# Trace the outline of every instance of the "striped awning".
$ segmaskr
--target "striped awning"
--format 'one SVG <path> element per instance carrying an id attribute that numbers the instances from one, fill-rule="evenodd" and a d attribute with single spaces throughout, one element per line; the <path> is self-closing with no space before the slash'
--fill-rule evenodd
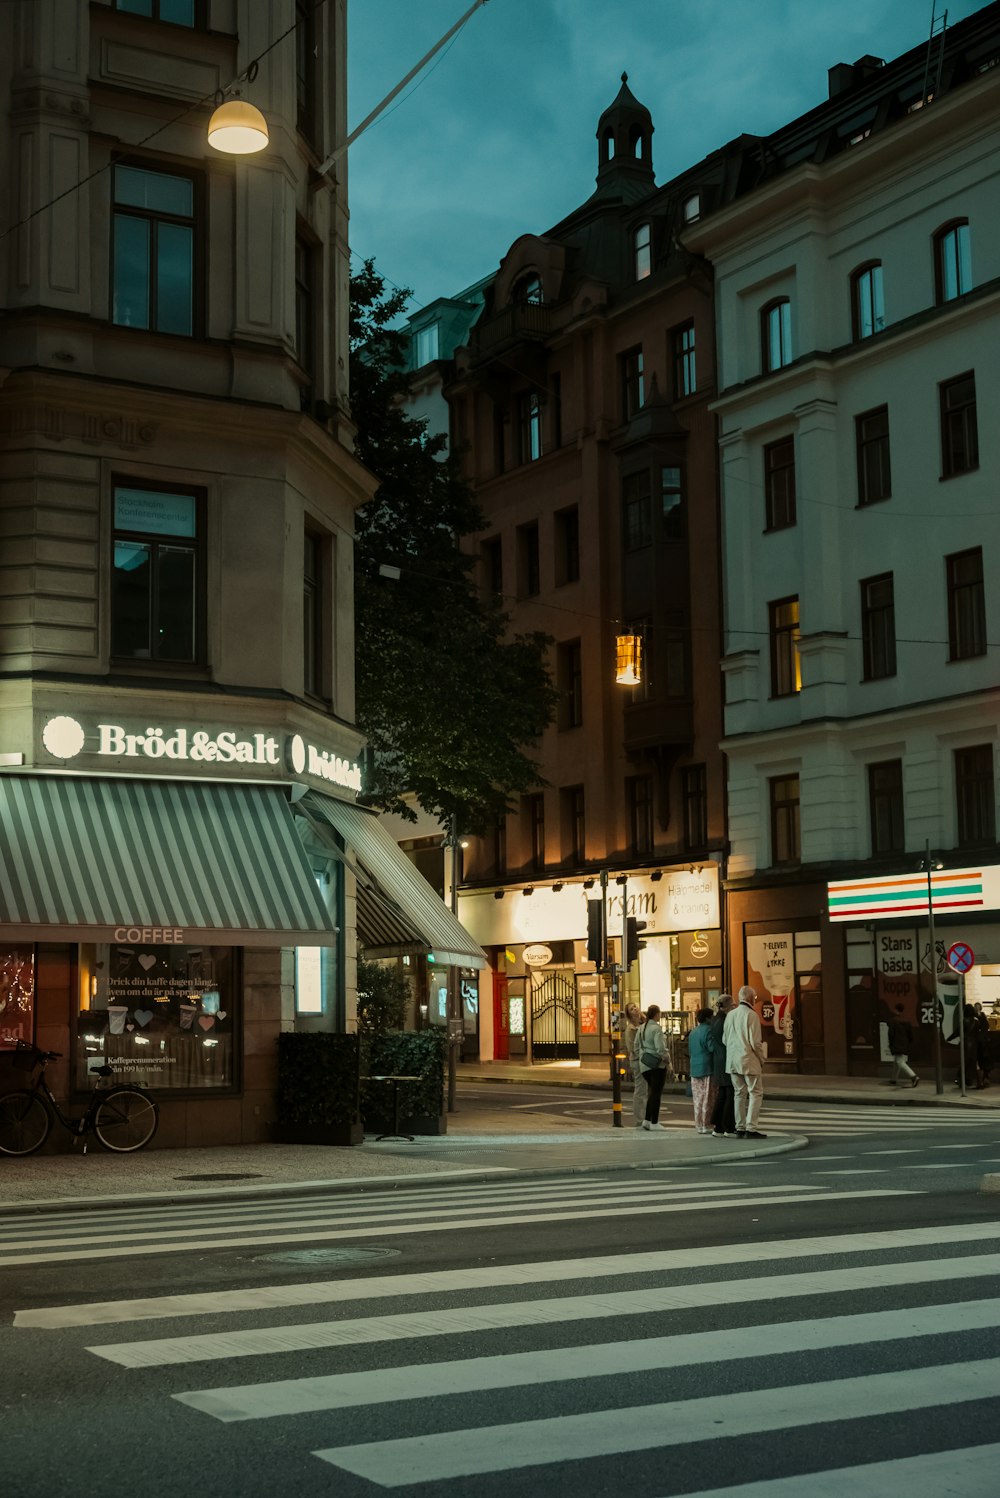
<path id="1" fill-rule="evenodd" d="M 220 785 L 180 781 L 17 775 L 0 777 L 0 938 L 27 940 L 157 941 L 145 931 L 184 931 L 164 939 L 178 942 L 210 935 L 218 945 L 332 945 L 337 937 L 281 787 Z M 141 938 L 120 936 L 121 929 L 143 931 Z"/>
<path id="2" fill-rule="evenodd" d="M 422 951 L 432 955 L 437 964 L 481 968 L 487 967 L 486 955 L 386 831 L 376 813 L 311 791 L 300 804 L 315 818 L 333 828 L 345 842 L 357 876 L 358 939 L 368 957 L 388 956 Z"/>

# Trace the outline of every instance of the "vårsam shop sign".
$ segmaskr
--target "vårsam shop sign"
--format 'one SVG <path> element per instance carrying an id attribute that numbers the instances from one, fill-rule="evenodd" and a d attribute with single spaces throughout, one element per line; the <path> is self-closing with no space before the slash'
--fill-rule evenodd
<path id="1" fill-rule="evenodd" d="M 357 792 L 361 789 L 360 766 L 326 748 L 317 747 L 301 735 L 227 727 L 147 724 L 139 728 L 115 722 L 100 722 L 88 728 L 74 717 L 63 715 L 48 719 L 40 733 L 44 755 L 37 757 L 42 764 L 48 757 L 64 764 L 113 766 L 146 774 L 183 768 L 194 774 L 236 766 L 308 777 Z"/>

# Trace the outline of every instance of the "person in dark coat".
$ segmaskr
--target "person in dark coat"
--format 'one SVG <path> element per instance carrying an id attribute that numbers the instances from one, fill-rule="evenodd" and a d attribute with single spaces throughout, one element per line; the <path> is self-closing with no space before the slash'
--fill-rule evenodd
<path id="1" fill-rule="evenodd" d="M 735 1096 L 731 1077 L 726 1068 L 726 1049 L 722 1037 L 726 1015 L 733 1006 L 732 996 L 723 993 L 717 1002 L 715 1017 L 710 1026 L 709 1048 L 713 1063 L 713 1079 L 717 1088 L 716 1098 L 710 1121 L 714 1137 L 736 1137 L 735 1117 Z"/>
<path id="2" fill-rule="evenodd" d="M 912 1048 L 913 1033 L 911 1024 L 902 1017 L 902 1006 L 897 1006 L 897 1014 L 888 1024 L 888 1036 L 889 1048 L 893 1058 L 891 1085 L 896 1085 L 902 1076 L 905 1084 L 915 1087 L 920 1079 L 907 1062 Z"/>

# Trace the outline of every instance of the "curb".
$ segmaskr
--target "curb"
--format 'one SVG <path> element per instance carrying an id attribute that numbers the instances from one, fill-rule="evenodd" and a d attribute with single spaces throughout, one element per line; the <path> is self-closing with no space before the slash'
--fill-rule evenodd
<path id="1" fill-rule="evenodd" d="M 980 1193 L 992 1194 L 995 1193 L 1000 1193 L 1000 1174 L 994 1173 L 988 1173 L 983 1175 L 980 1185 Z"/>
<path id="2" fill-rule="evenodd" d="M 0 1219 L 21 1215 L 51 1215 L 76 1209 L 119 1211 L 136 1207 L 238 1203 L 312 1197 L 334 1192 L 360 1194 L 390 1187 L 396 1190 L 408 1188 L 418 1191 L 440 1183 L 477 1184 L 499 1180 L 541 1180 L 625 1170 L 699 1168 L 706 1165 L 728 1167 L 746 1160 L 766 1158 L 806 1148 L 810 1140 L 805 1136 L 785 1136 L 768 1147 L 682 1160 L 629 1160 L 597 1164 L 569 1163 L 563 1166 L 542 1168 L 474 1165 L 463 1171 L 430 1172 L 416 1175 L 372 1177 L 303 1182 L 276 1183 L 266 1186 L 240 1186 L 192 1191 L 167 1190 L 116 1195 L 41 1199 L 12 1204 L 0 1204 Z"/>

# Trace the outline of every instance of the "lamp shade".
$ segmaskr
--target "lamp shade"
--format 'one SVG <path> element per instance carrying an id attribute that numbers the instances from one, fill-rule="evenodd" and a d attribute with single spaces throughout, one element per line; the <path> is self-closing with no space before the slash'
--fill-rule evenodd
<path id="1" fill-rule="evenodd" d="M 616 672 L 615 679 L 617 684 L 631 686 L 639 685 L 642 680 L 642 637 L 636 633 L 616 636 Z"/>
<path id="2" fill-rule="evenodd" d="M 266 120 L 258 109 L 243 99 L 236 98 L 223 102 L 214 112 L 209 123 L 207 139 L 212 147 L 226 154 L 252 154 L 265 148 L 270 143 Z"/>

